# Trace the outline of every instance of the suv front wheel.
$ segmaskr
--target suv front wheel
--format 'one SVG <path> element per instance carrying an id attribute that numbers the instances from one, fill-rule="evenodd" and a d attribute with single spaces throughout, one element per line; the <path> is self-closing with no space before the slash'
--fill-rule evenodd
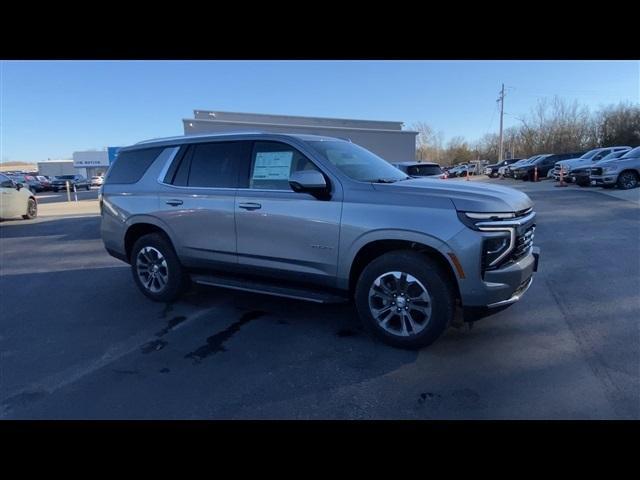
<path id="1" fill-rule="evenodd" d="M 393 346 L 410 349 L 425 347 L 435 341 L 444 331 L 453 318 L 454 312 L 454 298 L 453 289 L 448 277 L 436 263 L 425 255 L 412 251 L 397 251 L 385 254 L 375 259 L 363 270 L 356 287 L 355 300 L 359 315 L 368 331 L 381 340 Z"/>
<path id="2" fill-rule="evenodd" d="M 182 267 L 170 241 L 159 233 L 152 233 L 140 237 L 135 243 L 132 250 L 130 260 L 134 280 L 142 292 L 149 298 L 158 302 L 171 302 L 177 299 L 186 289 L 189 283 L 189 279 Z"/>

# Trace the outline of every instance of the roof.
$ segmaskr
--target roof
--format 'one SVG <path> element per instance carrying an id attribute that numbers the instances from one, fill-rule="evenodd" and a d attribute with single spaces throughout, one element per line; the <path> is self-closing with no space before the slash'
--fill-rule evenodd
<path id="1" fill-rule="evenodd" d="M 132 149 L 151 146 L 162 146 L 179 145 L 196 141 L 196 143 L 202 142 L 211 139 L 218 139 L 230 137 L 246 137 L 293 138 L 305 141 L 348 141 L 350 140 L 335 137 L 331 137 L 307 134 L 290 133 L 254 132 L 240 131 L 238 132 L 212 133 L 195 135 L 187 135 L 159 138 L 142 141 L 130 146 L 124 147 L 122 149 Z"/>

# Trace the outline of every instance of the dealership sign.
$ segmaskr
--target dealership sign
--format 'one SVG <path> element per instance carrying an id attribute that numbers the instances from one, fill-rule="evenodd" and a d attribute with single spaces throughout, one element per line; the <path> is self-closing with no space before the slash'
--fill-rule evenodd
<path id="1" fill-rule="evenodd" d="M 91 151 L 73 152 L 73 161 L 74 167 L 78 168 L 91 167 L 102 167 L 100 166 L 109 167 L 108 155 L 106 150 L 104 151 Z"/>

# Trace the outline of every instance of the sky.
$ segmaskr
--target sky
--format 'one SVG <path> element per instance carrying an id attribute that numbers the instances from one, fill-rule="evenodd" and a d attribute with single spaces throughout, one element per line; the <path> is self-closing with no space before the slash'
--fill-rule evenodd
<path id="1" fill-rule="evenodd" d="M 19 161 L 34 162 L 49 159 L 70 159 L 75 151 L 127 145 L 146 139 L 183 134 L 182 119 L 193 117 L 194 109 L 379 120 L 403 121 L 407 130 L 418 120 L 443 133 L 445 141 L 455 136 L 463 136 L 472 142 L 487 133 L 497 133 L 499 125 L 498 95 L 502 82 L 506 87 L 504 128 L 518 124 L 517 118 L 526 115 L 540 98 L 556 96 L 588 106 L 592 111 L 619 101 L 640 102 L 640 62 L 636 61 L 0 61 L 0 161 Z"/>

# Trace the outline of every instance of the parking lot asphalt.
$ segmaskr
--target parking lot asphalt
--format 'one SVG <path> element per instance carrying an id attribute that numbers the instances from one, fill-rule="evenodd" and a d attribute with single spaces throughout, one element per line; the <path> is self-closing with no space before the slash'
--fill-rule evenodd
<path id="1" fill-rule="evenodd" d="M 320 305 L 216 288 L 197 288 L 173 305 L 151 303 L 135 288 L 128 266 L 106 255 L 99 236 L 99 217 L 55 218 L 0 223 L 0 357 L 0 418 L 59 419 L 639 419 L 640 410 L 640 210 L 635 202 L 605 194 L 600 189 L 554 188 L 552 182 L 527 183 L 504 180 L 482 180 L 520 188 L 533 198 L 538 216 L 535 242 L 543 252 L 534 284 L 519 303 L 475 324 L 473 328 L 450 329 L 438 342 L 419 352 L 397 350 L 372 340 L 361 329 L 351 305 Z"/>
<path id="2" fill-rule="evenodd" d="M 45 191 L 36 193 L 36 198 L 39 204 L 59 203 L 68 202 L 68 198 L 66 190 L 57 192 L 49 191 Z M 70 197 L 73 202 L 76 195 L 79 201 L 92 199 L 98 199 L 99 187 L 91 187 L 90 191 L 82 190 L 78 190 L 75 196 L 73 191 L 70 192 Z"/>

